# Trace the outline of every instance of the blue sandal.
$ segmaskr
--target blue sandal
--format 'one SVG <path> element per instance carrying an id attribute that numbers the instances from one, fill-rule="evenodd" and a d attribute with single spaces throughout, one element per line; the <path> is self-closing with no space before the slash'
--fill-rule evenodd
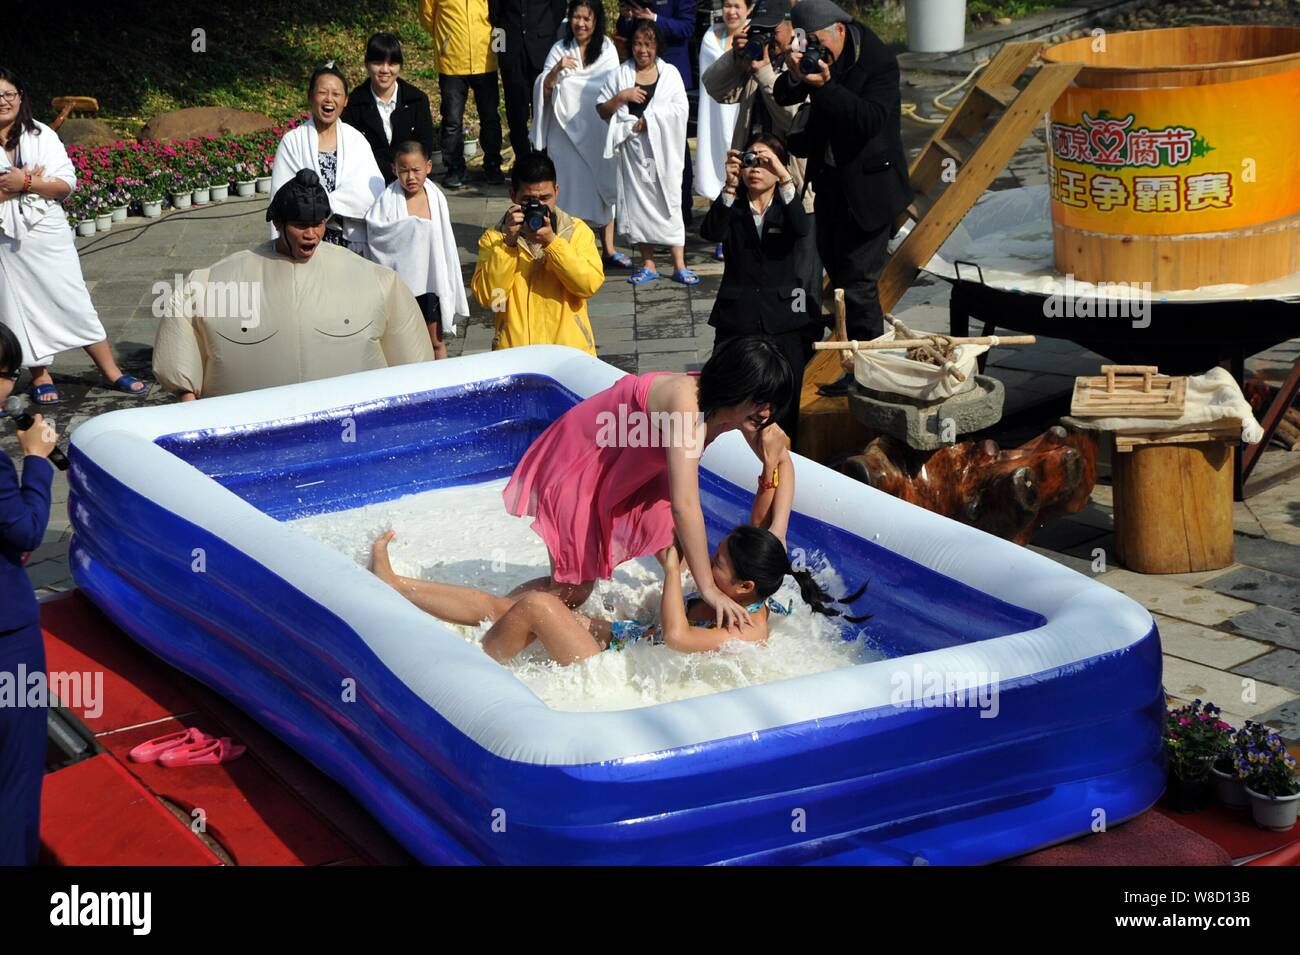
<path id="1" fill-rule="evenodd" d="M 32 392 L 32 396 L 36 404 L 43 407 L 57 405 L 61 402 L 61 397 L 55 385 L 51 384 L 33 385 Z"/>
<path id="2" fill-rule="evenodd" d="M 136 397 L 141 397 L 145 396 L 148 390 L 148 386 L 143 384 L 139 379 L 129 375 L 123 374 L 110 385 L 111 388 L 120 392 Z M 132 387 L 136 384 L 142 384 L 142 387 L 137 391 Z"/>
<path id="3" fill-rule="evenodd" d="M 644 267 L 640 267 L 626 280 L 631 284 L 636 285 L 642 285 L 651 282 L 660 278 L 661 276 L 658 272 L 649 270 Z"/>
<path id="4" fill-rule="evenodd" d="M 631 268 L 633 264 L 631 259 L 627 254 L 617 252 L 604 258 L 604 263 L 606 267 L 622 269 L 627 269 Z"/>
<path id="5" fill-rule="evenodd" d="M 689 269 L 684 268 L 674 273 L 671 277 L 672 281 L 688 286 L 692 286 L 700 284 L 701 280 L 698 275 Z"/>

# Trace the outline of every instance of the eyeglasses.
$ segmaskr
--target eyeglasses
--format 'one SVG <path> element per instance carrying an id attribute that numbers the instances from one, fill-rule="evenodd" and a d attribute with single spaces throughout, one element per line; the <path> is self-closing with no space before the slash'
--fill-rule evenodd
<path id="1" fill-rule="evenodd" d="M 20 98 L 20 94 L 15 91 L 9 91 L 5 92 L 0 92 L 0 100 L 7 103 L 16 101 Z"/>
<path id="2" fill-rule="evenodd" d="M 0 371 L 0 380 L 6 380 L 16 382 L 20 377 L 22 373 L 22 367 L 12 372 L 8 372 Z"/>

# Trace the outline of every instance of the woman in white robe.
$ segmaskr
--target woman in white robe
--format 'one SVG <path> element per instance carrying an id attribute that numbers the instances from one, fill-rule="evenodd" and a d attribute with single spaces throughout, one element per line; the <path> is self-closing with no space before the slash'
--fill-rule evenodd
<path id="1" fill-rule="evenodd" d="M 533 88 L 532 147 L 546 151 L 557 169 L 560 202 L 570 215 L 586 220 L 596 234 L 602 235 L 604 264 L 608 267 L 631 268 L 631 260 L 615 248 L 614 235 L 615 165 L 603 157 L 607 130 L 594 109 L 605 80 L 618 65 L 617 53 L 610 38 L 606 36 L 604 7 L 596 0 L 571 0 L 562 37 L 552 46 Z"/>
<path id="2" fill-rule="evenodd" d="M 722 104 L 702 91 L 698 105 L 696 170 L 694 182 L 695 193 L 712 202 L 719 195 L 725 184 L 725 162 L 730 148 L 739 108 L 739 103 Z M 713 25 L 703 36 L 699 53 L 699 71 L 701 76 L 721 55 L 731 55 L 734 38 L 744 26 L 752 5 L 742 0 L 725 0 L 722 4 L 722 23 Z M 719 242 L 714 258 L 722 259 L 722 246 Z"/>
<path id="3" fill-rule="evenodd" d="M 629 41 L 633 55 L 610 74 L 601 91 L 596 111 L 609 123 L 604 156 L 617 161 L 616 220 L 618 231 L 639 247 L 642 264 L 627 280 L 636 286 L 659 279 L 654 260 L 655 246 L 669 246 L 674 264 L 673 280 L 686 285 L 697 285 L 701 279 L 684 265 L 685 230 L 681 206 L 682 173 L 687 142 L 687 123 L 689 107 L 682 78 L 676 68 L 657 56 L 664 45 L 661 32 L 653 20 L 639 20 Z"/>
<path id="4" fill-rule="evenodd" d="M 272 196 L 302 168 L 314 169 L 328 192 L 333 215 L 327 224 L 325 241 L 348 248 L 362 255 L 366 253 L 365 216 L 386 185 L 368 142 L 360 131 L 338 119 L 347 101 L 346 81 L 340 71 L 330 64 L 315 71 L 308 85 L 310 120 L 284 134 L 278 146 L 272 169 Z M 272 228 L 272 238 L 278 237 Z"/>
<path id="5" fill-rule="evenodd" d="M 48 368 L 58 353 L 82 346 L 111 386 L 127 394 L 144 395 L 147 385 L 122 371 L 115 360 L 83 278 L 72 232 L 60 203 L 76 188 L 75 170 L 56 132 L 33 119 L 21 80 L 9 70 L 0 67 L 0 198 L 0 320 L 14 331 L 22 346 L 24 362 L 30 369 L 35 400 L 42 406 L 57 404 L 60 398 Z"/>

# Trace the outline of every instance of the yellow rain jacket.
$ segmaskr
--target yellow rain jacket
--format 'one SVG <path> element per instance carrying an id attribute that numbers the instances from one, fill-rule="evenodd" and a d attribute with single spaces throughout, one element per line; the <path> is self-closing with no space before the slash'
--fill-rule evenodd
<path id="1" fill-rule="evenodd" d="M 487 0 L 421 0 L 419 15 L 421 23 L 433 38 L 435 50 L 435 68 L 440 75 L 471 75 L 497 72 L 497 59 L 492 47 L 492 28 L 490 24 Z"/>
<path id="2" fill-rule="evenodd" d="M 588 315 L 587 301 L 604 282 L 602 259 L 592 231 L 585 223 L 557 209 L 557 235 L 544 250 L 521 238 L 514 249 L 507 245 L 503 234 L 496 228 L 487 229 L 480 240 L 478 262 L 470 285 L 480 305 L 494 310 L 496 317 L 493 350 L 532 344 L 563 344 L 596 355 L 595 339 Z"/>

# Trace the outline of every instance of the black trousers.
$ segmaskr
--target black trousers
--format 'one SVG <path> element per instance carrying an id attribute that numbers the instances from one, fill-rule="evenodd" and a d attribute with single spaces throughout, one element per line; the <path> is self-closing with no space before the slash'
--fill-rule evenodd
<path id="1" fill-rule="evenodd" d="M 883 312 L 879 301 L 878 282 L 885 262 L 888 242 L 893 233 L 892 223 L 873 231 L 863 230 L 852 217 L 846 199 L 835 178 L 823 176 L 818 181 L 815 203 L 817 248 L 832 288 L 842 288 L 845 293 L 847 335 L 849 339 L 867 340 L 880 336 L 884 329 Z"/>
<path id="2" fill-rule="evenodd" d="M 790 363 L 794 376 L 794 390 L 790 404 L 778 418 L 777 422 L 789 438 L 792 450 L 797 449 L 800 396 L 805 368 L 814 353 L 813 342 L 821 337 L 821 326 L 814 323 L 796 330 L 768 336 L 778 347 Z M 761 333 L 757 331 L 743 332 L 715 329 L 714 350 L 729 339 Z"/>
<path id="3" fill-rule="evenodd" d="M 504 95 L 506 116 L 509 132 L 509 137 L 516 162 L 531 153 L 531 146 L 529 132 L 533 90 L 536 78 L 540 73 L 540 67 L 534 69 L 526 55 L 521 54 L 498 59 Z M 515 39 L 511 38 L 506 42 L 514 44 Z M 518 42 L 522 44 L 522 37 Z"/>
<path id="4" fill-rule="evenodd" d="M 448 172 L 463 175 L 466 167 L 463 151 L 463 128 L 464 111 L 469 92 L 473 91 L 480 124 L 479 142 L 484 156 L 484 170 L 489 171 L 499 170 L 501 165 L 502 132 L 498 110 L 499 96 L 497 73 L 493 72 L 473 75 L 439 75 L 441 103 L 441 145 L 443 161 Z"/>
<path id="5" fill-rule="evenodd" d="M 47 708 L 33 706 L 2 706 L 0 710 L 0 866 L 32 866 L 38 863 L 41 795 L 47 742 Z M 45 650 L 40 626 L 34 624 L 26 628 L 0 636 L 0 673 L 16 674 L 18 666 L 24 665 L 28 673 L 43 673 L 45 669 Z M 18 693 L 26 693 L 26 688 L 19 686 Z"/>

